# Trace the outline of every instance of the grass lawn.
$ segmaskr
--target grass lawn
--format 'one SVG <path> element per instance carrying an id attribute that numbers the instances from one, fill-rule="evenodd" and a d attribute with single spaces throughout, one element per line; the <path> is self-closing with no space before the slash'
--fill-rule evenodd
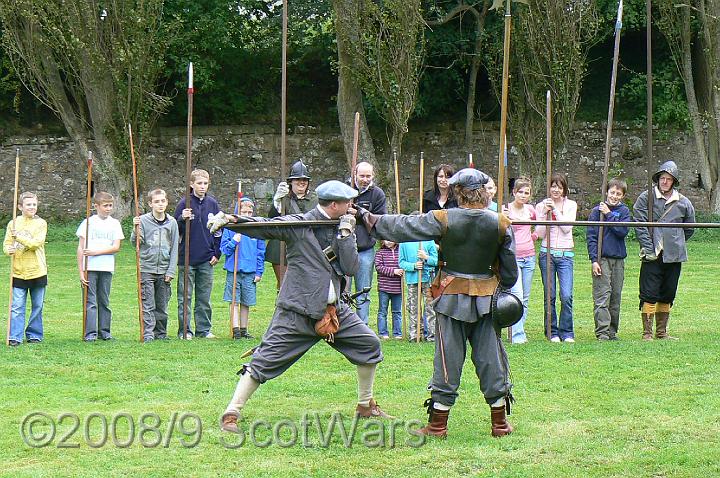
<path id="1" fill-rule="evenodd" d="M 669 477 L 720 476 L 720 393 L 718 311 L 720 304 L 715 280 L 720 274 L 720 242 L 712 238 L 692 241 L 669 331 L 682 340 L 643 342 L 637 302 L 638 264 L 635 243 L 630 243 L 619 342 L 598 343 L 594 340 L 589 266 L 583 242 L 577 245 L 574 304 L 577 344 L 549 344 L 542 336 L 542 287 L 537 270 L 528 322 L 529 344 L 508 347 L 517 402 L 510 419 L 516 432 L 502 439 L 490 438 L 489 413 L 468 360 L 458 401 L 451 413 L 448 440 L 430 440 L 421 447 L 412 447 L 402 426 L 396 430 L 395 447 L 390 447 L 389 430 L 360 423 L 357 434 L 374 432 L 385 437 L 385 447 L 369 448 L 357 438 L 348 449 L 336 428 L 327 447 L 321 446 L 321 433 L 311 425 L 306 442 L 283 447 L 276 443 L 263 448 L 248 442 L 234 450 L 223 445 L 234 441 L 218 431 L 217 421 L 234 391 L 241 353 L 259 341 L 230 341 L 227 305 L 221 301 L 224 273 L 218 266 L 213 294 L 215 340 L 171 341 L 138 344 L 134 254 L 126 241 L 118 257 L 111 298 L 115 343 L 81 343 L 81 294 L 75 264 L 75 243 L 60 240 L 74 230 L 53 230 L 47 248 L 50 276 L 45 308 L 45 343 L 0 349 L 0 475 L 5 476 L 282 476 L 342 476 Z M 333 414 L 342 413 L 349 429 L 356 399 L 355 367 L 321 342 L 283 376 L 260 387 L 244 411 L 245 425 L 264 419 L 272 426 L 286 420 L 299 425 L 305 412 L 316 412 L 325 434 Z M 381 406 L 402 421 L 427 419 L 422 405 L 432 368 L 433 345 L 384 341 L 385 360 L 379 368 L 374 392 Z M 35 411 L 47 413 L 57 424 L 55 437 L 46 447 L 26 446 L 19 429 L 24 417 Z M 251 311 L 251 334 L 261 336 L 273 311 L 274 277 L 269 270 L 259 286 L 259 305 Z M 154 413 L 162 420 L 156 430 L 150 417 L 142 425 L 139 418 L 145 413 Z M 172 433 L 167 433 L 173 415 L 189 414 L 182 425 L 176 422 Z M 267 428 L 258 427 L 255 442 L 272 438 Z M 285 442 L 292 442 L 292 427 L 286 426 L 278 433 Z M 171 297 L 171 332 L 175 330 L 176 296 Z M 0 276 L 8 277 L 8 259 L 0 262 Z M 48 426 L 36 425 L 33 433 L 49 432 Z M 104 446 L 93 448 L 104 435 L 110 435 Z M 195 416 L 202 422 L 202 433 L 197 432 Z M 102 417 L 108 421 L 108 431 L 103 432 Z M 79 418 L 75 432 L 73 414 Z"/>

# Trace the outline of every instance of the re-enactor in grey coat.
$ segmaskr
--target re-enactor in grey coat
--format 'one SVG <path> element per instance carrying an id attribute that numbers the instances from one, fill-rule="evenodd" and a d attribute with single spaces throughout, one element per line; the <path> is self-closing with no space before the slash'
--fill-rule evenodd
<path id="1" fill-rule="evenodd" d="M 641 265 L 639 283 L 639 292 L 641 316 L 643 323 L 643 340 L 653 340 L 653 318 L 656 323 L 655 339 L 674 339 L 666 332 L 671 308 L 675 299 L 680 276 L 682 263 L 688 260 L 686 241 L 695 233 L 693 228 L 652 228 L 652 239 L 647 227 L 638 227 L 635 232 L 640 245 Z M 633 208 L 634 221 L 654 221 L 666 223 L 695 223 L 695 211 L 691 201 L 678 192 L 679 176 L 677 165 L 671 160 L 660 166 L 652 179 L 656 186 L 652 189 L 654 193 L 652 218 L 648 214 L 648 191 L 643 191 L 637 199 Z"/>
<path id="2" fill-rule="evenodd" d="M 506 217 L 486 209 L 491 197 L 485 186 L 490 178 L 478 170 L 467 168 L 458 172 L 449 180 L 459 201 L 459 208 L 435 211 L 419 216 L 391 215 L 377 216 L 363 211 L 363 220 L 376 237 L 397 242 L 428 240 L 438 241 L 446 263 L 435 280 L 444 289 L 433 305 L 437 315 L 434 368 L 431 386 L 431 398 L 426 403 L 430 417 L 429 423 L 420 433 L 442 437 L 446 436 L 449 410 L 456 400 L 468 341 L 471 348 L 471 356 L 484 398 L 491 408 L 492 436 L 502 436 L 511 432 L 512 428 L 506 420 L 505 411 L 511 399 L 507 357 L 491 316 L 491 297 L 497 286 L 509 289 L 515 284 L 517 277 L 513 234 Z"/>
<path id="3" fill-rule="evenodd" d="M 322 338 L 315 330 L 316 322 L 324 318 L 333 305 L 339 322 L 339 328 L 327 343 L 358 367 L 358 403 L 356 414 L 362 417 L 377 417 L 390 418 L 378 406 L 372 395 L 376 365 L 383 360 L 379 339 L 359 318 L 349 306 L 340 300 L 345 276 L 354 274 L 358 266 L 357 246 L 354 232 L 355 218 L 346 214 L 351 200 L 358 192 L 338 181 L 328 181 L 316 189 L 319 200 L 318 206 L 307 213 L 277 217 L 272 219 L 229 216 L 215 220 L 217 225 L 223 222 L 279 222 L 334 219 L 340 219 L 339 226 L 304 227 L 300 226 L 281 227 L 275 226 L 247 228 L 241 233 L 260 239 L 278 239 L 286 242 L 288 268 L 277 299 L 275 313 L 261 343 L 254 352 L 250 364 L 244 367 L 234 395 L 222 418 L 222 430 L 238 432 L 237 421 L 246 402 L 259 385 L 280 375 Z"/>

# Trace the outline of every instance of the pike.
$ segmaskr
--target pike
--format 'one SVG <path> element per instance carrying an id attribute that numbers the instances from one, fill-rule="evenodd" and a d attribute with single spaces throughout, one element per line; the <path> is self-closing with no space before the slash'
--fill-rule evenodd
<path id="1" fill-rule="evenodd" d="M 91 211 L 92 181 L 93 157 L 92 151 L 88 152 L 87 167 L 87 180 L 86 203 L 86 211 L 84 245 L 83 249 L 87 249 L 89 240 L 89 223 Z M 85 340 L 87 316 L 87 308 L 89 287 L 88 278 L 88 256 L 83 254 L 83 260 L 82 264 L 85 281 L 83 289 L 83 329 L 82 338 Z"/>
<path id="2" fill-rule="evenodd" d="M 351 187 L 356 188 L 355 172 L 356 173 L 358 154 L 359 141 L 360 119 L 360 113 L 356 111 L 354 121 L 354 126 L 353 149 L 351 163 L 351 174 L 350 179 L 351 183 Z"/>
<path id="3" fill-rule="evenodd" d="M 601 195 L 606 194 L 610 157 L 611 141 L 613 128 L 614 106 L 617 72 L 619 59 L 620 37 L 622 26 L 623 4 L 623 0 L 620 0 L 618 5 L 617 18 L 615 26 L 614 52 L 611 78 L 607 125 L 606 134 L 605 151 L 601 191 Z M 598 263 L 600 263 L 602 256 L 603 232 L 603 226 L 600 226 L 598 234 L 597 253 Z M 604 214 L 601 212 L 599 217 L 601 222 L 604 220 Z"/>
<path id="4" fill-rule="evenodd" d="M 188 102 L 187 121 L 186 169 L 186 180 L 185 209 L 189 208 L 191 203 L 191 182 L 192 134 L 193 98 L 194 94 L 193 75 L 193 65 L 191 61 L 188 70 L 188 83 L 187 98 Z M 185 229 L 184 234 L 185 238 L 184 257 L 183 286 L 183 339 L 187 339 L 189 314 L 189 273 L 190 251 L 190 231 L 191 217 L 185 218 Z"/>
<path id="5" fill-rule="evenodd" d="M 144 315 L 142 303 L 141 275 L 140 266 L 140 225 L 134 226 L 136 239 L 135 244 L 136 273 L 138 308 L 138 313 L 140 328 L 140 342 L 144 342 Z M 135 207 L 135 216 L 140 217 L 140 211 L 138 191 L 137 166 L 134 150 L 134 144 L 131 124 L 128 124 L 128 130 L 131 158 L 132 166 L 133 184 Z"/>
<path id="6" fill-rule="evenodd" d="M 397 151 L 393 150 L 394 172 L 395 189 L 396 203 L 396 213 L 401 214 L 400 199 L 399 169 L 397 154 Z M 401 296 L 402 300 L 401 317 L 405 313 L 406 301 L 406 295 L 404 274 L 400 276 L 401 288 Z M 407 324 L 405 320 L 402 320 L 402 337 L 407 339 Z"/>
<path id="7" fill-rule="evenodd" d="M 546 97 L 546 192 L 548 199 L 550 196 L 552 161 L 552 99 L 550 90 L 547 90 Z M 546 252 L 546 273 L 545 296 L 547 307 L 545 320 L 546 336 L 547 340 L 551 340 L 551 333 L 552 313 L 550 305 L 550 286 L 549 273 L 551 270 L 551 254 Z M 550 225 L 548 225 L 546 231 L 546 250 L 551 252 L 550 237 Z M 552 212 L 550 210 L 547 215 L 547 220 L 551 219 Z"/>
<path id="8" fill-rule="evenodd" d="M 282 25 L 282 30 L 281 71 L 281 162 L 280 167 L 281 181 L 286 181 L 287 175 L 287 170 L 286 166 L 287 158 L 287 97 L 287 60 L 288 38 L 288 0 L 283 0 Z M 280 263 L 281 268 L 285 268 L 286 254 L 286 245 L 284 241 L 280 241 Z M 279 212 L 281 216 L 286 214 L 283 203 L 281 200 L 281 210 Z"/>
<path id="9" fill-rule="evenodd" d="M 498 169 L 498 179 L 497 183 L 498 189 L 498 204 L 502 204 L 505 180 L 504 155 L 506 144 L 507 118 L 507 113 L 509 81 L 510 44 L 511 28 L 511 0 L 506 0 L 504 20 L 503 66 L 502 79 L 501 106 L 500 135 L 499 160 Z M 499 6 L 499 1 L 496 1 L 492 8 Z"/>
<path id="10" fill-rule="evenodd" d="M 236 297 L 237 285 L 237 271 L 238 265 L 240 244 L 236 244 L 234 254 L 233 280 L 232 293 L 232 298 L 230 310 L 230 332 L 231 338 L 234 338 L 233 330 L 234 326 L 237 303 Z M 240 215 L 240 202 L 242 198 L 242 182 L 239 178 L 237 181 L 238 185 L 236 196 L 236 200 L 237 214 Z"/>
<path id="11" fill-rule="evenodd" d="M 15 232 L 16 211 L 18 200 L 19 176 L 19 167 L 20 161 L 19 148 L 16 148 L 15 170 L 14 183 L 14 197 L 12 205 L 12 212 L 11 231 L 13 238 L 13 246 L 15 246 L 14 236 Z M 10 346 L 10 336 L 13 294 L 13 277 L 15 253 L 10 254 L 9 295 L 8 312 L 6 338 L 6 345 Z"/>
<path id="12" fill-rule="evenodd" d="M 417 271 L 418 276 L 417 291 L 417 316 L 416 339 L 416 343 L 420 343 L 421 339 L 422 323 L 422 315 L 423 309 L 421 306 L 423 305 L 422 284 L 423 268 Z M 423 212 L 423 204 L 422 204 L 424 184 L 424 152 L 420 151 L 419 179 L 419 202 L 418 209 L 421 215 Z M 418 254 L 423 252 L 422 242 L 418 242 Z"/>
<path id="13" fill-rule="evenodd" d="M 646 150 L 648 179 L 647 188 L 648 192 L 647 199 L 648 206 L 647 217 L 650 222 L 653 222 L 654 199 L 652 180 L 654 166 L 653 162 L 652 139 L 653 100 L 652 77 L 652 18 L 651 9 L 652 5 L 651 0 L 646 0 L 646 25 L 647 83 L 647 128 Z M 653 238 L 653 232 L 650 228 L 647 233 Z"/>

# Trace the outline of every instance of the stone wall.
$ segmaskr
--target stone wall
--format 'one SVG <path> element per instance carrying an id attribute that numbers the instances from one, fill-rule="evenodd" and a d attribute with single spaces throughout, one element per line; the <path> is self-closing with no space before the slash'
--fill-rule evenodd
<path id="1" fill-rule="evenodd" d="M 222 208 L 229 209 L 234 199 L 238 179 L 242 180 L 243 193 L 258 200 L 260 213 L 265 212 L 280 175 L 280 135 L 275 127 L 261 125 L 246 126 L 194 127 L 193 166 L 207 169 L 211 176 L 211 193 L 218 198 Z M 12 195 L 15 149 L 21 148 L 20 190 L 34 190 L 40 195 L 40 215 L 54 219 L 76 220 L 85 214 L 85 161 L 79 157 L 72 143 L 64 136 L 7 137 L 0 145 L 0 179 L 4 185 L 0 203 L 3 216 L 8 216 Z M 419 151 L 425 151 L 425 189 L 431 186 L 433 166 L 445 162 L 461 168 L 465 163 L 462 128 L 448 124 L 439 124 L 407 135 L 400 167 L 401 199 L 404 213 L 417 208 L 419 165 Z M 600 196 L 605 130 L 601 123 L 580 124 L 566 146 L 556 153 L 554 169 L 568 174 L 570 197 L 578 201 L 583 218 Z M 161 186 L 168 191 L 172 209 L 184 192 L 185 158 L 185 129 L 159 129 L 149 146 L 138 158 L 141 192 Z M 310 126 L 297 126 L 288 136 L 288 170 L 293 161 L 301 159 L 308 165 L 315 185 L 327 179 L 347 178 L 348 168 L 339 131 Z M 700 212 L 708 209 L 708 198 L 704 191 L 698 188 L 698 169 L 693 140 L 684 132 L 657 133 L 654 154 L 657 164 L 670 159 L 677 161 L 681 171 L 681 189 L 694 203 Z M 629 182 L 628 199 L 631 203 L 644 187 L 647 176 L 644 154 L 644 131 L 618 125 L 615 129 L 611 155 L 611 171 L 620 175 Z M 497 172 L 498 129 L 496 123 L 480 123 L 475 134 L 476 150 L 474 154 L 476 166 L 494 176 Z M 377 176 L 393 204 L 395 194 L 387 145 L 376 143 L 378 163 Z M 508 179 L 517 176 L 518 151 L 510 147 Z M 97 178 L 96 188 L 103 189 L 103 178 Z M 538 200 L 545 194 L 536 194 L 534 199 Z"/>

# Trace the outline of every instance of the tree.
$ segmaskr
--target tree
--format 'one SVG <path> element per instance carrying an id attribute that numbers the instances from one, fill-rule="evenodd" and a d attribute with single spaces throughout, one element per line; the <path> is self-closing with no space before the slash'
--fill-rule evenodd
<path id="1" fill-rule="evenodd" d="M 672 0 L 661 0 L 658 4 L 659 18 L 658 25 L 666 38 L 684 84 L 695 143 L 698 154 L 699 166 L 702 187 L 707 191 L 710 199 L 710 211 L 720 214 L 720 94 L 718 90 L 720 86 L 720 0 L 694 0 L 687 3 L 677 4 Z"/>
<path id="2" fill-rule="evenodd" d="M 353 77 L 375 109 L 388 125 L 390 129 L 389 141 L 391 149 L 400 155 L 402 150 L 402 140 L 408 129 L 408 121 L 414 110 L 424 58 L 424 21 L 421 14 L 420 0 L 386 0 L 379 5 L 370 0 L 360 0 L 361 11 L 345 20 L 353 27 L 338 29 L 338 35 L 350 46 Z"/>
<path id="3" fill-rule="evenodd" d="M 15 69 L 26 88 L 61 119 L 83 161 L 90 150 L 95 152 L 94 176 L 99 179 L 100 187 L 113 193 L 116 198 L 116 211 L 121 218 L 129 213 L 132 194 L 130 183 L 127 124 L 132 124 L 136 133 L 147 132 L 160 112 L 168 106 L 168 99 L 156 93 L 156 82 L 163 65 L 167 34 L 161 24 L 163 2 L 159 0 L 132 1 L 128 0 L 109 0 L 104 4 L 89 3 L 81 0 L 0 0 L 0 20 L 4 27 L 3 42 Z"/>
<path id="4" fill-rule="evenodd" d="M 587 56 L 589 48 L 597 41 L 599 21 L 593 0 L 530 0 L 527 7 L 513 3 L 514 19 L 511 53 L 511 71 L 508 114 L 509 130 L 513 132 L 513 141 L 519 148 L 521 155 L 520 172 L 539 177 L 544 176 L 545 154 L 545 117 L 546 91 L 550 90 L 552 94 L 553 118 L 553 144 L 562 147 L 571 131 L 580 98 L 580 93 L 587 68 Z M 502 74 L 502 35 L 495 35 L 495 53 L 489 59 L 494 88 L 499 97 Z"/>
<path id="5" fill-rule="evenodd" d="M 485 20 L 490 6 L 490 0 L 482 0 L 479 6 L 465 3 L 465 0 L 457 0 L 457 3 L 447 12 L 437 12 L 441 17 L 436 20 L 432 20 L 427 22 L 429 26 L 443 25 L 458 17 L 462 20 L 463 15 L 468 14 L 472 15 L 474 23 L 474 32 L 475 36 L 473 53 L 470 60 L 470 67 L 468 72 L 467 91 L 466 97 L 465 142 L 466 153 L 472 153 L 473 149 L 473 133 L 475 116 L 476 90 L 477 81 L 482 61 L 482 50 L 484 43 Z"/>

